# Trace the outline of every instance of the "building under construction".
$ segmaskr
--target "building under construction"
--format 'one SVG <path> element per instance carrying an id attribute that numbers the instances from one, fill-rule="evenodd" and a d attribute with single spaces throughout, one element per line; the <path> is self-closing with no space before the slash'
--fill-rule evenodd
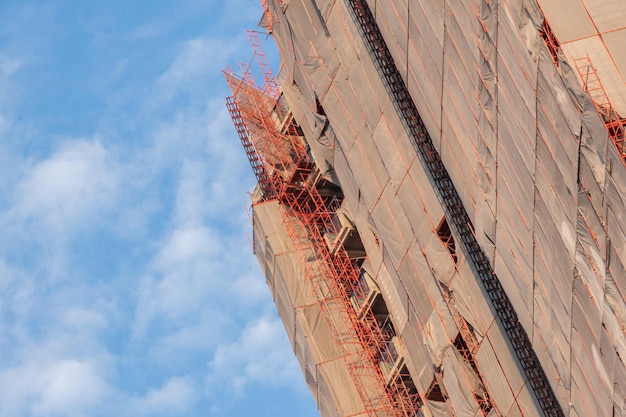
<path id="1" fill-rule="evenodd" d="M 617 0 L 265 0 L 261 24 L 278 45 L 282 66 L 274 76 L 258 42 L 266 36 L 249 31 L 255 61 L 224 70 L 232 95 L 226 103 L 259 184 L 252 196 L 254 248 L 308 385 L 323 417 L 355 416 L 398 417 L 421 416 L 536 416 L 605 417 L 626 416 L 626 343 L 623 325 L 626 321 L 626 179 L 624 137 L 626 121 L 626 2 Z"/>

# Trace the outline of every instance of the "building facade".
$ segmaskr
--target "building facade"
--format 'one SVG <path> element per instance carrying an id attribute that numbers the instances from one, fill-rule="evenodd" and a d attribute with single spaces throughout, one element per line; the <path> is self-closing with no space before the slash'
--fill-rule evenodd
<path id="1" fill-rule="evenodd" d="M 262 24 L 277 44 L 283 66 L 275 80 L 261 51 L 257 34 L 249 34 L 261 72 L 256 78 L 245 65 L 240 75 L 225 71 L 233 95 L 227 104 L 259 183 L 253 197 L 254 248 L 306 380 L 323 416 L 593 416 L 610 417 L 626 415 L 626 341 L 623 334 L 626 317 L 626 174 L 623 145 L 626 108 L 626 6 L 621 2 L 524 0 L 266 0 Z"/>

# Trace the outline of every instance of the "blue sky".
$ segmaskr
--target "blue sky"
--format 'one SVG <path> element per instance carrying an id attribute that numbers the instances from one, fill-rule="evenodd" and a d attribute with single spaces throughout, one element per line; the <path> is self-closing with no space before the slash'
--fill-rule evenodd
<path id="1" fill-rule="evenodd" d="M 254 28 L 261 14 L 257 0 L 216 1 L 210 0 L 165 1 L 3 0 L 0 11 L 0 416 L 318 416 L 249 245 L 250 225 L 244 208 L 254 181 L 223 103 L 228 91 L 221 72 L 226 65 L 248 60 L 251 54 L 244 30 Z"/>

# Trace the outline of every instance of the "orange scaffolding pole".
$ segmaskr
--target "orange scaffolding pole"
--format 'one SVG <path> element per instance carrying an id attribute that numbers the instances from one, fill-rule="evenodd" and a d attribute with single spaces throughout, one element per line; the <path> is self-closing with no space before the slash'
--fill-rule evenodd
<path id="1" fill-rule="evenodd" d="M 549 51 L 552 58 L 554 64 L 558 67 L 559 63 L 558 58 L 560 50 L 560 43 L 557 38 L 548 22 L 544 16 L 542 27 L 539 32 L 541 37 L 544 41 Z"/>
<path id="2" fill-rule="evenodd" d="M 230 67 L 223 71 L 233 94 L 227 100 L 227 106 L 259 184 L 264 200 L 277 200 L 283 207 L 283 224 L 304 267 L 304 275 L 310 285 L 363 406 L 364 413 L 373 417 L 413 417 L 423 408 L 423 400 L 408 375 L 396 374 L 385 376 L 382 367 L 391 355 L 387 324 L 379 322 L 369 306 L 362 306 L 357 313 L 353 299 L 365 298 L 364 289 L 359 283 L 360 266 L 341 245 L 331 251 L 323 235 L 337 233 L 333 215 L 336 208 L 336 198 L 322 196 L 319 190 L 324 184 L 317 174 L 317 168 L 308 153 L 298 128 L 281 97 L 278 84 L 273 77 L 257 36 L 249 32 L 254 54 L 263 74 L 264 82 L 262 86 L 255 85 L 250 76 L 236 76 Z"/>
<path id="3" fill-rule="evenodd" d="M 603 120 L 609 136 L 622 160 L 626 166 L 626 155 L 624 147 L 624 139 L 626 131 L 626 119 L 620 117 L 614 108 L 598 75 L 596 68 L 593 65 L 588 55 L 574 60 L 583 84 L 583 90 L 589 94 L 593 101 L 598 112 Z"/>

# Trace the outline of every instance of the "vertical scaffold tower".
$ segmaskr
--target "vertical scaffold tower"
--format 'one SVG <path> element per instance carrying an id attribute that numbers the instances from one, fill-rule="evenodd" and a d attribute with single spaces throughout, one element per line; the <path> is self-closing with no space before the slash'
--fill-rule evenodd
<path id="1" fill-rule="evenodd" d="M 387 356 L 391 355 L 385 324 L 378 321 L 371 309 L 355 307 L 354 299 L 366 299 L 363 286 L 359 284 L 359 265 L 342 246 L 330 249 L 324 238 L 325 234 L 337 232 L 333 215 L 337 202 L 335 197 L 328 197 L 319 192 L 324 182 L 307 150 L 306 143 L 281 96 L 279 86 L 272 73 L 256 32 L 248 32 L 255 59 L 261 70 L 263 81 L 258 84 L 247 65 L 242 65 L 242 75 L 237 75 L 229 66 L 224 73 L 233 95 L 227 99 L 227 107 L 258 182 L 263 201 L 277 201 L 282 207 L 282 221 L 302 264 L 305 277 L 311 288 L 361 401 L 364 415 L 375 417 L 412 417 L 422 415 L 423 400 L 408 375 L 400 373 L 390 380 L 382 373 L 381 363 L 388 362 Z"/>
<path id="2" fill-rule="evenodd" d="M 626 164 L 626 150 L 624 146 L 624 142 L 626 134 L 626 119 L 620 117 L 613 106 L 599 77 L 596 69 L 591 62 L 589 55 L 574 60 L 583 84 L 583 92 L 587 92 L 593 101 L 597 111 L 603 120 L 609 136 L 620 156 L 624 164 Z"/>

